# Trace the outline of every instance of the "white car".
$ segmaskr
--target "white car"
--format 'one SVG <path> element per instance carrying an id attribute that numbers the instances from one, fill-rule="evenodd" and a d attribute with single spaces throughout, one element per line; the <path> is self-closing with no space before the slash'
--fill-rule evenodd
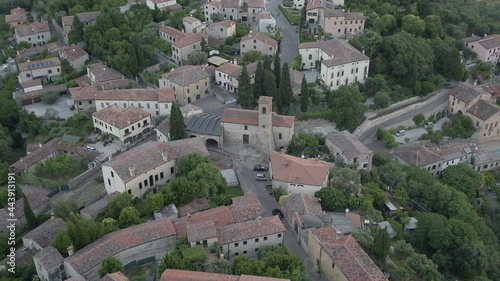
<path id="1" fill-rule="evenodd" d="M 88 144 L 85 148 L 89 150 L 94 150 L 95 152 L 96 148 L 94 147 L 89 145 Z"/>
<path id="2" fill-rule="evenodd" d="M 426 129 L 431 128 L 433 126 L 433 122 L 428 122 L 426 123 L 425 123 L 423 127 Z"/>
<path id="3" fill-rule="evenodd" d="M 404 136 L 406 132 L 405 130 L 401 130 L 395 133 L 396 138 L 397 137 Z"/>

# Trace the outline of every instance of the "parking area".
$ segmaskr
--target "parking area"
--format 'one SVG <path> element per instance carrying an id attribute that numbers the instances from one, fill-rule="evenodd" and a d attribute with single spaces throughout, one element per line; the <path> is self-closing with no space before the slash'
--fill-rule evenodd
<path id="1" fill-rule="evenodd" d="M 112 143 L 108 143 L 105 147 L 103 141 L 100 141 L 93 144 L 88 144 L 91 146 L 95 148 L 96 148 L 97 151 L 101 153 L 101 157 L 107 157 L 117 152 L 121 147 L 121 143 L 118 141 L 114 140 Z"/>
<path id="2" fill-rule="evenodd" d="M 70 109 L 67 103 L 68 100 L 71 100 L 71 96 L 65 95 L 60 97 L 59 97 L 55 104 L 47 105 L 42 102 L 23 106 L 23 108 L 30 112 L 33 112 L 36 116 L 44 118 L 47 110 L 47 109 L 51 108 L 57 110 L 57 118 L 67 119 L 75 113 L 75 111 Z"/>
<path id="3" fill-rule="evenodd" d="M 403 143 L 405 143 L 405 139 L 409 139 L 411 141 L 409 142 L 417 141 L 423 134 L 427 133 L 427 129 L 423 128 L 424 127 L 421 127 L 406 131 L 405 135 L 403 136 L 395 137 L 396 142 Z M 432 127 L 434 131 L 441 130 L 444 123 L 445 123 L 450 120 L 449 119 L 448 117 L 444 117 L 437 121 Z"/>
<path id="4" fill-rule="evenodd" d="M 231 103 L 225 104 L 216 99 L 214 96 L 209 96 L 202 99 L 196 101 L 192 103 L 192 104 L 201 108 L 202 108 L 204 113 L 209 113 L 217 115 L 223 115 L 224 111 L 226 108 L 230 108 L 237 107 L 235 103 Z"/>
<path id="5" fill-rule="evenodd" d="M 305 77 L 307 82 L 309 83 L 314 82 L 316 82 L 317 78 L 321 76 L 320 75 L 319 71 L 313 70 L 305 70 L 301 72 L 303 73 Z"/>

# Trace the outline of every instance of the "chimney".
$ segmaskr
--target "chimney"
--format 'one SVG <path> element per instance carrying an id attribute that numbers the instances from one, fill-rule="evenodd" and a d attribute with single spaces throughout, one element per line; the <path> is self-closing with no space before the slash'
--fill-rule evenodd
<path id="1" fill-rule="evenodd" d="M 188 220 L 189 219 L 191 218 L 191 214 L 189 212 L 187 215 Z"/>
<path id="2" fill-rule="evenodd" d="M 112 159 L 112 155 L 109 155 L 108 157 L 108 161 L 111 161 Z"/>
<path id="3" fill-rule="evenodd" d="M 363 54 L 365 54 L 365 50 L 363 48 L 362 53 Z"/>
<path id="4" fill-rule="evenodd" d="M 42 144 L 40 143 L 38 144 L 41 149 L 42 145 Z"/>
<path id="5" fill-rule="evenodd" d="M 75 52 L 75 49 L 73 47 L 72 51 Z"/>
<path id="6" fill-rule="evenodd" d="M 161 153 L 163 160 L 163 161 L 167 162 L 168 160 L 168 156 L 166 151 L 165 150 L 161 152 Z"/>
<path id="7" fill-rule="evenodd" d="M 257 223 L 259 226 L 262 225 L 262 217 L 260 216 L 259 215 L 256 219 Z"/>
<path id="8" fill-rule="evenodd" d="M 50 218 L 51 220 L 55 218 L 55 215 L 53 211 L 51 211 L 50 214 Z"/>
<path id="9" fill-rule="evenodd" d="M 74 246 L 70 245 L 67 247 L 68 256 L 72 256 L 74 253 L 73 247 Z"/>
<path id="10" fill-rule="evenodd" d="M 488 35 L 489 34 L 484 34 L 484 37 L 487 37 Z"/>
<path id="11" fill-rule="evenodd" d="M 129 168 L 130 175 L 133 177 L 135 177 L 135 167 L 132 165 L 130 165 Z"/>
<path id="12" fill-rule="evenodd" d="M 336 240 L 339 240 L 342 235 L 342 232 L 337 230 L 336 233 Z"/>
<path id="13" fill-rule="evenodd" d="M 347 217 L 350 210 L 347 208 L 345 210 L 345 216 Z"/>
<path id="14" fill-rule="evenodd" d="M 477 78 L 475 81 L 474 79 L 474 86 L 476 87 L 478 82 Z"/>
<path id="15" fill-rule="evenodd" d="M 130 121 L 128 119 L 127 124 L 130 125 Z"/>
<path id="16" fill-rule="evenodd" d="M 139 117 L 141 120 L 143 118 L 142 114 L 140 114 Z"/>

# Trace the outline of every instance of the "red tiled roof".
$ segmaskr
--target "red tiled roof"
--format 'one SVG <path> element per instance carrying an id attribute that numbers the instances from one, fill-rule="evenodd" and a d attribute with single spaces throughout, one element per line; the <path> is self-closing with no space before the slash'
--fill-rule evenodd
<path id="1" fill-rule="evenodd" d="M 192 23 L 198 22 L 202 22 L 200 20 L 194 17 L 190 16 L 187 16 L 183 18 L 183 21 L 193 24 Z"/>
<path id="2" fill-rule="evenodd" d="M 28 68 L 28 64 L 29 65 L 40 63 L 41 64 L 46 62 L 51 63 L 53 64 L 51 65 L 35 68 L 38 69 L 44 68 L 48 67 L 48 68 L 56 66 L 61 65 L 59 58 L 49 58 L 45 59 L 33 61 L 21 63 L 18 64 L 18 67 L 20 72 L 23 71 L 32 70 Z"/>
<path id="3" fill-rule="evenodd" d="M 319 229 L 313 230 L 312 234 L 316 236 L 323 249 L 324 250 L 347 279 L 351 281 L 386 281 L 388 280 L 382 272 L 364 251 L 354 238 L 350 235 L 340 237 L 337 241 L 337 235 L 335 230 L 332 226 L 328 226 Z"/>
<path id="4" fill-rule="evenodd" d="M 5 15 L 5 21 L 6 23 L 17 22 L 23 22 L 27 20 L 27 16 L 24 8 L 15 8 L 10 11 L 10 14 Z"/>
<path id="5" fill-rule="evenodd" d="M 123 273 L 119 272 L 114 272 L 116 273 L 109 273 L 104 276 L 101 280 L 102 281 L 129 281 L 129 280 Z"/>
<path id="6" fill-rule="evenodd" d="M 106 108 L 100 110 L 91 114 L 93 117 L 113 126 L 121 129 L 125 128 L 131 124 L 138 122 L 151 115 L 139 108 L 135 107 L 122 108 L 116 105 L 113 105 Z"/>
<path id="7" fill-rule="evenodd" d="M 61 18 L 63 27 L 66 26 L 72 26 L 74 18 L 74 16 L 64 16 Z"/>
<path id="8" fill-rule="evenodd" d="M 188 35 L 177 40 L 172 43 L 172 45 L 178 48 L 183 48 L 187 46 L 189 46 L 198 42 L 201 42 L 203 37 L 204 38 L 207 39 L 208 37 L 206 34 L 202 33 L 196 33 L 192 34 L 188 34 Z"/>
<path id="9" fill-rule="evenodd" d="M 21 158 L 13 164 L 9 168 L 19 171 L 23 171 L 27 168 L 31 167 L 47 157 L 51 154 L 55 153 L 59 142 L 60 138 L 55 138 L 50 141 L 42 145 L 42 149 L 38 149 L 26 156 Z M 30 204 L 32 208 L 36 208 L 34 206 Z"/>
<path id="10" fill-rule="evenodd" d="M 325 0 L 310 0 L 312 1 L 308 1 L 306 7 L 306 11 L 313 10 L 311 9 L 323 8 L 323 1 Z"/>
<path id="11" fill-rule="evenodd" d="M 187 216 L 181 218 L 175 219 L 172 222 L 175 228 L 178 238 L 186 237 L 187 224 L 200 222 L 209 220 L 213 221 L 216 227 L 219 227 L 235 223 L 231 212 L 228 207 L 224 206 L 210 209 Z"/>
<path id="12" fill-rule="evenodd" d="M 262 216 L 262 208 L 260 202 L 255 194 L 251 194 L 232 198 L 232 205 L 228 206 L 231 212 L 235 222 L 242 222 L 255 219 L 259 216 Z"/>
<path id="13" fill-rule="evenodd" d="M 35 22 L 33 23 L 28 25 L 24 24 L 17 25 L 15 28 L 16 33 L 20 35 L 21 36 L 25 36 L 32 35 L 43 32 L 47 32 L 50 31 L 49 25 L 48 22 Z"/>
<path id="14" fill-rule="evenodd" d="M 175 38 L 178 40 L 182 38 L 187 36 L 187 34 L 177 29 L 170 26 L 163 26 L 159 28 L 159 31 L 171 36 Z"/>
<path id="15" fill-rule="evenodd" d="M 120 80 L 124 79 L 124 75 L 115 69 L 104 66 L 102 63 L 95 63 L 87 66 L 87 71 L 90 73 L 94 74 L 97 83 L 105 82 L 110 81 L 116 80 Z"/>
<path id="16" fill-rule="evenodd" d="M 206 70 L 206 68 L 202 66 L 190 65 L 186 65 L 173 69 L 169 72 L 162 75 L 162 77 L 180 86 L 186 86 L 206 78 L 210 77 L 210 74 Z"/>
<path id="17" fill-rule="evenodd" d="M 241 71 L 242 67 L 238 65 L 236 65 L 232 63 L 226 63 L 216 68 L 216 71 L 224 73 L 230 75 L 239 71 Z"/>
<path id="18" fill-rule="evenodd" d="M 187 236 L 189 243 L 193 243 L 204 240 L 217 237 L 217 230 L 215 226 L 215 223 L 211 220 L 206 220 L 208 221 L 204 221 L 193 223 L 188 223 L 187 226 L 186 230 Z"/>
<path id="19" fill-rule="evenodd" d="M 264 8 L 264 1 L 262 0 L 249 0 L 248 3 L 248 7 L 251 8 Z"/>
<path id="20" fill-rule="evenodd" d="M 114 256 L 126 250 L 154 241 L 175 235 L 175 230 L 170 219 L 165 218 L 141 224 L 113 232 L 108 234 L 78 251 L 73 255 L 65 258 L 64 262 L 70 264 L 78 273 L 82 274 L 101 264 L 104 259 L 110 256 Z"/>
<path id="21" fill-rule="evenodd" d="M 166 7 L 161 8 L 161 11 L 165 11 L 169 10 L 173 11 L 174 10 L 182 9 L 182 5 L 177 3 L 176 4 Z"/>
<path id="22" fill-rule="evenodd" d="M 188 271 L 172 269 L 168 269 L 163 272 L 160 281 L 288 281 L 291 279 L 283 279 L 277 278 L 256 276 L 244 275 L 238 276 L 222 274 L 204 272 Z"/>
<path id="23" fill-rule="evenodd" d="M 167 136 L 169 135 L 170 125 L 170 118 L 166 117 L 159 125 L 157 125 L 155 129 L 164 135 Z"/>
<path id="24" fill-rule="evenodd" d="M 280 233 L 285 232 L 286 230 L 278 216 L 274 216 L 272 217 L 260 218 L 260 217 L 255 220 L 252 220 L 233 224 L 224 226 L 218 229 L 218 242 L 222 245 L 256 238 Z"/>
<path id="25" fill-rule="evenodd" d="M 263 42 L 268 45 L 273 47 L 276 48 L 278 47 L 278 41 L 267 36 L 261 33 L 257 32 L 258 33 L 251 33 L 245 36 L 241 39 L 241 44 L 244 44 L 245 41 L 251 40 L 255 40 Z"/>
<path id="26" fill-rule="evenodd" d="M 79 85 L 77 86 L 82 87 L 86 86 L 91 85 L 91 82 L 87 75 L 83 75 L 79 77 L 74 79 L 74 81 Z M 71 88 L 70 89 L 71 91 Z"/>
<path id="27" fill-rule="evenodd" d="M 270 157 L 272 168 L 272 175 L 274 179 L 288 183 L 318 186 L 322 186 L 328 176 L 332 164 L 316 159 L 304 159 L 278 152 L 272 151 L 271 150 Z"/>
<path id="28" fill-rule="evenodd" d="M 88 56 L 87 52 L 86 52 L 78 46 L 76 45 L 72 45 L 70 46 L 66 46 L 61 49 L 60 52 L 64 54 L 67 59 L 71 62 L 73 62 L 85 56 Z"/>
<path id="29" fill-rule="evenodd" d="M 311 214 L 321 219 L 324 217 L 322 208 L 319 199 L 313 196 L 307 194 L 301 193 L 296 193 L 298 194 L 293 194 L 286 197 L 283 201 L 284 205 L 287 206 L 287 210 L 294 211 L 300 215 Z"/>
<path id="30" fill-rule="evenodd" d="M 231 20 L 227 19 L 219 22 L 215 22 L 209 25 L 207 28 L 219 26 L 224 26 L 225 28 L 229 28 L 234 25 L 235 25 L 235 22 Z"/>
<path id="31" fill-rule="evenodd" d="M 28 239 L 33 241 L 38 244 L 42 248 L 44 248 L 51 245 L 52 241 L 59 232 L 59 231 L 66 230 L 67 226 L 66 222 L 65 222 L 60 218 L 55 218 L 47 221 L 37 227 L 25 235 L 22 239 Z M 31 245 L 23 245 L 28 247 Z"/>
<path id="32" fill-rule="evenodd" d="M 241 124 L 245 125 L 258 126 L 258 112 L 253 110 L 238 109 L 232 108 L 227 108 L 224 112 L 222 122 L 229 123 Z M 272 122 L 273 122 L 273 126 L 286 127 L 293 127 L 294 125 L 295 117 L 291 116 L 285 116 L 274 114 Z"/>

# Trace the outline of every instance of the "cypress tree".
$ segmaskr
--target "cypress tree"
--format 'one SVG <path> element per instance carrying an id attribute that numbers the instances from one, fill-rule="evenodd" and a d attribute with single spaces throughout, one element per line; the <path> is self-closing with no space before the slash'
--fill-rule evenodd
<path id="1" fill-rule="evenodd" d="M 309 95 L 308 91 L 307 82 L 305 78 L 305 76 L 303 76 L 301 87 L 301 103 L 300 108 L 302 112 L 307 112 L 307 111 L 309 104 Z"/>
<path id="2" fill-rule="evenodd" d="M 276 84 L 276 79 L 272 71 L 267 69 L 264 73 L 264 91 L 263 95 L 273 97 L 274 102 L 273 103 L 273 111 L 276 111 L 278 104 L 280 104 L 281 103 L 280 98 Z"/>
<path id="3" fill-rule="evenodd" d="M 264 56 L 264 60 L 263 67 L 264 65 L 264 70 L 272 70 L 271 67 L 272 61 L 270 57 L 266 56 Z"/>
<path id="4" fill-rule="evenodd" d="M 183 139 L 185 134 L 185 127 L 184 120 L 182 114 L 180 110 L 175 103 L 173 103 L 170 114 L 170 130 L 169 128 L 170 136 L 170 140 L 176 140 Z"/>
<path id="5" fill-rule="evenodd" d="M 242 71 L 238 79 L 238 85 L 237 100 L 240 105 L 245 109 L 253 109 L 255 106 L 255 102 L 253 96 L 252 85 L 250 84 L 250 80 L 246 66 L 245 65 L 242 67 Z"/>
<path id="6" fill-rule="evenodd" d="M 24 212 L 27 223 L 30 229 L 33 229 L 38 226 L 35 215 L 29 204 L 29 203 L 26 197 L 23 197 Z"/>
<path id="7" fill-rule="evenodd" d="M 389 252 L 390 248 L 390 238 L 386 229 L 382 229 L 380 228 L 375 232 L 374 237 L 374 239 L 372 247 L 372 251 L 375 256 L 378 260 L 383 261 L 385 260 Z"/>
<path id="8" fill-rule="evenodd" d="M 278 108 L 278 112 L 281 114 L 287 114 L 289 110 L 290 106 L 292 102 L 293 91 L 292 89 L 290 77 L 290 73 L 288 63 L 284 63 L 281 75 L 281 83 L 279 88 L 279 92 L 280 100 L 281 104 L 277 105 L 282 108 Z"/>
<path id="9" fill-rule="evenodd" d="M 281 71 L 282 73 L 280 57 L 278 53 L 277 53 L 274 58 L 274 69 L 273 69 L 275 77 L 276 77 L 276 84 L 279 89 L 281 85 Z"/>
<path id="10" fill-rule="evenodd" d="M 255 75 L 253 92 L 254 102 L 256 102 L 263 93 L 264 83 L 264 70 L 263 65 L 261 61 L 257 62 L 257 66 Z"/>

